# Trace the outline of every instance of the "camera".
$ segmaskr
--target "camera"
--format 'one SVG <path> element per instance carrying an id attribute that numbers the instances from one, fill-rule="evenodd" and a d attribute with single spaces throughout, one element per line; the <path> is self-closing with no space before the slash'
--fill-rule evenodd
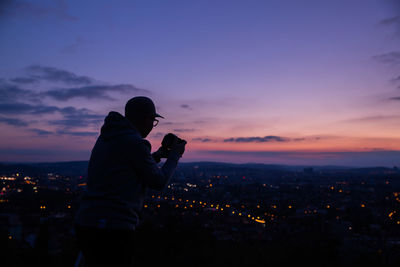
<path id="1" fill-rule="evenodd" d="M 186 142 L 186 141 L 180 138 L 174 134 L 173 133 L 169 133 L 164 136 L 164 137 L 161 144 L 164 149 L 169 150 L 171 149 L 172 145 L 177 138 L 177 142 L 180 143 Z"/>

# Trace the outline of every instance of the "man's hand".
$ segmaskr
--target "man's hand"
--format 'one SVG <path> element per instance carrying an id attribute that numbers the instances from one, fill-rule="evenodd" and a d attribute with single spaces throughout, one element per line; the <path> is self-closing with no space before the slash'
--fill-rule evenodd
<path id="1" fill-rule="evenodd" d="M 181 139 L 175 138 L 175 139 L 171 147 L 171 151 L 175 151 L 179 153 L 182 156 L 185 151 L 185 146 L 187 143 L 186 141 Z"/>
<path id="2" fill-rule="evenodd" d="M 156 162 L 159 163 L 161 160 L 161 158 L 167 158 L 169 154 L 169 151 L 165 149 L 162 147 L 161 146 L 158 150 L 153 153 L 152 154 L 153 157 Z"/>
<path id="3" fill-rule="evenodd" d="M 159 153 L 160 158 L 167 158 L 169 154 L 169 151 L 161 146 L 157 151 L 158 155 Z"/>

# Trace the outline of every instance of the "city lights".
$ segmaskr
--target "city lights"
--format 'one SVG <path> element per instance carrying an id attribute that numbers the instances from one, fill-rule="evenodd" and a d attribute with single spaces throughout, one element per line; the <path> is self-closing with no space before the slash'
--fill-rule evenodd
<path id="1" fill-rule="evenodd" d="M 178 181 L 161 193 L 150 193 L 143 206 L 144 218 L 150 218 L 159 216 L 167 218 L 174 216 L 185 218 L 194 216 L 206 227 L 220 227 L 227 230 L 216 230 L 216 235 L 224 236 L 227 232 L 241 235 L 241 228 L 246 229 L 268 236 L 268 231 L 292 223 L 301 222 L 307 218 L 312 219 L 306 223 L 322 220 L 334 224 L 340 229 L 345 229 L 349 236 L 359 235 L 360 228 L 353 225 L 353 214 L 348 212 L 348 207 L 359 207 L 359 212 L 384 212 L 383 216 L 386 221 L 385 227 L 399 227 L 400 221 L 397 209 L 377 209 L 376 199 L 372 200 L 367 197 L 373 193 L 369 182 L 362 183 L 337 182 L 335 187 L 331 186 L 336 182 L 320 180 L 315 185 L 311 183 L 298 185 L 291 181 L 286 184 L 284 179 L 277 185 L 270 184 L 250 183 L 246 184 L 247 190 L 258 193 L 253 195 L 245 194 L 241 196 L 243 184 L 231 186 L 228 179 L 221 179 L 221 175 L 219 183 L 212 179 L 198 179 L 190 182 L 184 181 Z M 41 216 L 54 216 L 54 218 L 62 218 L 74 210 L 71 199 L 66 200 L 61 211 L 55 211 L 53 202 L 44 202 L 41 194 L 51 191 L 56 192 L 60 186 L 61 176 L 56 180 L 48 179 L 45 183 L 41 183 L 37 178 L 29 176 L 23 176 L 19 179 L 2 179 L 0 203 L 2 207 L 10 203 L 8 197 L 16 193 L 22 195 L 28 192 L 35 193 L 40 201 L 38 205 Z M 398 205 L 400 196 L 399 190 L 386 192 L 381 198 L 392 205 Z M 69 194 L 74 193 L 84 181 L 80 179 L 76 184 L 62 189 L 64 193 Z M 381 229 L 377 220 L 376 225 L 368 226 L 377 229 Z M 358 192 L 358 196 L 343 192 Z M 245 181 L 252 181 L 249 175 Z M 213 184 L 213 190 L 210 190 L 209 184 Z M 308 191 L 311 187 L 315 191 Z M 57 186 L 50 183 L 59 183 Z M 10 178 L 16 178 L 15 174 Z"/>

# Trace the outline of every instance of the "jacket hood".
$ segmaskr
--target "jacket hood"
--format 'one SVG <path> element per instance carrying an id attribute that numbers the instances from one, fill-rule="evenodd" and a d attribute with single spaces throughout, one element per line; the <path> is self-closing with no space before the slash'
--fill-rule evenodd
<path id="1" fill-rule="evenodd" d="M 138 130 L 130 123 L 128 119 L 127 119 L 119 113 L 114 111 L 111 111 L 107 116 L 104 121 L 104 123 L 101 129 L 101 135 L 99 135 L 105 139 L 108 139 L 117 136 L 131 134 L 139 134 Z"/>

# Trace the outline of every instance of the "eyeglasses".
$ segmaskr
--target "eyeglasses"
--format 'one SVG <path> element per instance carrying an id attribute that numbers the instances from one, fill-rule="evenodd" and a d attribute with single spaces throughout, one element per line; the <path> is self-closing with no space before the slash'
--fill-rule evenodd
<path id="1" fill-rule="evenodd" d="M 156 127 L 158 125 L 159 121 L 160 120 L 154 119 L 153 123 L 153 127 Z"/>

